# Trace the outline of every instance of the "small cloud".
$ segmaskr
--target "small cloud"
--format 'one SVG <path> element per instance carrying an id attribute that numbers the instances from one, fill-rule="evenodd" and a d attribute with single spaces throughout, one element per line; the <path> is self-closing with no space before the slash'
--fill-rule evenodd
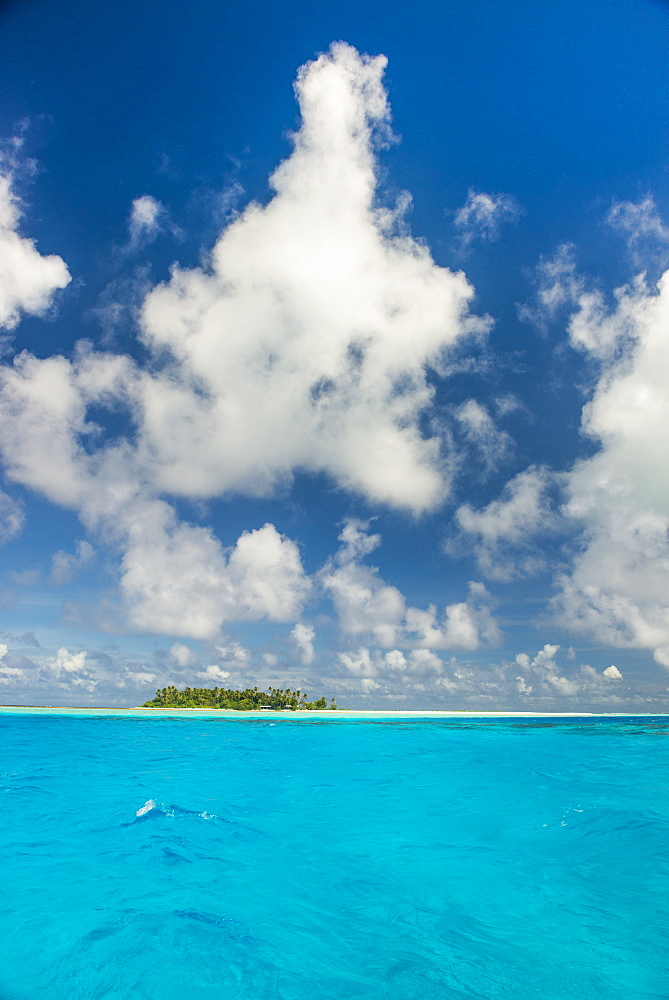
<path id="1" fill-rule="evenodd" d="M 206 681 L 222 682 L 227 680 L 231 677 L 230 672 L 222 669 L 217 665 L 213 664 L 208 666 L 203 670 L 197 673 L 199 677 Z"/>
<path id="2" fill-rule="evenodd" d="M 291 631 L 291 635 L 299 651 L 301 661 L 304 666 L 310 666 L 314 660 L 314 650 L 313 641 L 315 637 L 315 629 L 311 626 L 307 626 L 298 622 Z"/>
<path id="3" fill-rule="evenodd" d="M 62 550 L 57 551 L 52 558 L 52 565 L 50 577 L 52 584 L 61 585 L 69 582 L 74 578 L 78 571 L 87 565 L 95 557 L 95 550 L 91 544 L 84 539 L 78 542 L 75 554 L 68 553 Z"/>
<path id="4" fill-rule="evenodd" d="M 183 668 L 191 666 L 195 663 L 196 657 L 194 651 L 188 646 L 179 642 L 175 642 L 169 650 L 170 657 L 179 667 Z"/>
<path id="5" fill-rule="evenodd" d="M 22 529 L 25 519 L 24 509 L 22 504 L 14 500 L 4 492 L 0 491 L 0 544 L 4 544 L 19 535 Z"/>
<path id="6" fill-rule="evenodd" d="M 619 669 L 615 665 L 611 665 L 603 671 L 603 676 L 611 680 L 622 680 L 623 676 Z"/>
<path id="7" fill-rule="evenodd" d="M 518 315 L 520 320 L 535 326 L 544 333 L 549 323 L 553 321 L 561 310 L 576 306 L 585 290 L 585 282 L 576 270 L 576 252 L 573 244 L 566 243 L 559 246 L 552 257 L 541 257 L 535 273 L 536 294 L 534 303 L 526 303 L 518 306 Z"/>
<path id="8" fill-rule="evenodd" d="M 638 202 L 625 201 L 614 202 L 607 216 L 607 222 L 613 228 L 625 234 L 628 248 L 635 266 L 647 270 L 650 264 L 661 268 L 667 265 L 667 247 L 669 243 L 669 226 L 665 225 L 658 211 L 652 196 L 648 195 Z"/>
<path id="9" fill-rule="evenodd" d="M 161 233 L 168 232 L 178 238 L 182 237 L 182 232 L 170 219 L 168 211 L 163 204 L 151 195 L 145 194 L 133 200 L 128 224 L 129 242 L 125 248 L 125 252 L 133 252 L 147 246 Z"/>
<path id="10" fill-rule="evenodd" d="M 135 246 L 141 243 L 148 244 L 161 230 L 161 219 L 167 214 L 164 206 L 156 199 L 149 195 L 143 195 L 133 200 L 128 228 L 131 243 Z"/>
<path id="11" fill-rule="evenodd" d="M 512 438 L 505 432 L 498 429 L 485 406 L 481 405 L 473 399 L 469 399 L 455 409 L 455 416 L 460 426 L 465 439 L 474 448 L 478 451 L 488 471 L 496 469 L 509 455 L 513 448 Z"/>
<path id="12" fill-rule="evenodd" d="M 226 645 L 220 645 L 216 647 L 221 663 L 234 669 L 241 669 L 249 665 L 251 658 L 250 650 L 244 647 L 240 643 L 232 641 Z"/>
<path id="13" fill-rule="evenodd" d="M 462 249 L 467 250 L 475 240 L 493 242 L 499 239 L 502 225 L 506 223 L 517 223 L 523 213 L 523 209 L 512 195 L 501 193 L 494 194 L 483 192 L 477 192 L 470 188 L 464 205 L 458 209 L 455 215 L 454 224 L 459 233 L 459 237 Z"/>
<path id="14" fill-rule="evenodd" d="M 157 674 L 145 672 L 128 672 L 127 677 L 130 680 L 139 684 L 153 684 L 156 680 Z"/>
<path id="15" fill-rule="evenodd" d="M 60 647 L 55 655 L 46 659 L 44 665 L 47 671 L 59 681 L 62 687 L 82 687 L 91 692 L 96 688 L 97 682 L 86 669 L 87 652 L 70 653 L 66 647 Z"/>

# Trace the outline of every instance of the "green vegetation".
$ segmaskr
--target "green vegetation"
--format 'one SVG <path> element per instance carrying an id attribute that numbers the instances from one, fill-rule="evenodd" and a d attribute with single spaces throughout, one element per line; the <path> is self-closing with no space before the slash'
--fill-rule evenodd
<path id="1" fill-rule="evenodd" d="M 326 698 L 322 697 L 315 701 L 307 701 L 307 694 L 299 691 L 283 690 L 270 687 L 267 693 L 254 688 L 241 691 L 218 688 L 186 688 L 180 692 L 174 685 L 165 688 L 157 690 L 154 699 L 145 703 L 142 707 L 175 708 L 209 708 L 226 710 L 249 711 L 270 708 L 276 710 L 336 710 L 337 706 L 333 698 L 328 706 Z"/>

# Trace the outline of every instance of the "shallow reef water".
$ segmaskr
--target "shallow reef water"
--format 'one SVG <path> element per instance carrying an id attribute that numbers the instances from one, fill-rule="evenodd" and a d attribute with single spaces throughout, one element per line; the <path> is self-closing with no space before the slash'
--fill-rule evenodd
<path id="1" fill-rule="evenodd" d="M 669 898 L 669 719 L 661 717 L 550 719 L 265 719 L 0 713 L 0 1000 L 186 1000 L 198 997 L 235 1000 L 562 1000 L 657 1000 L 669 996 L 666 968 Z"/>

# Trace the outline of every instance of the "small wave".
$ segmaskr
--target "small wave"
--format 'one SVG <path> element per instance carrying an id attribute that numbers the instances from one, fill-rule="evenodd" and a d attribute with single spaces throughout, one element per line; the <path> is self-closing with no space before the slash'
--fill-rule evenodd
<path id="1" fill-rule="evenodd" d="M 140 817 L 145 815 L 157 806 L 156 800 L 150 799 L 145 802 L 145 804 L 136 811 L 136 817 Z"/>
<path id="2" fill-rule="evenodd" d="M 122 823 L 123 827 L 164 818 L 177 819 L 188 819 L 209 821 L 228 824 L 245 830 L 251 829 L 235 821 L 220 815 L 201 810 L 188 809 L 172 803 L 166 804 L 153 799 L 147 799 L 143 805 L 136 809 L 134 819 L 129 823 Z"/>
<path id="3" fill-rule="evenodd" d="M 153 799 L 148 799 L 141 807 L 137 809 L 135 815 L 137 820 L 157 818 L 161 816 L 170 818 L 189 817 L 197 818 L 205 820 L 220 820 L 224 822 L 233 822 L 223 817 L 204 811 L 192 810 L 181 807 L 175 804 L 165 804 Z"/>

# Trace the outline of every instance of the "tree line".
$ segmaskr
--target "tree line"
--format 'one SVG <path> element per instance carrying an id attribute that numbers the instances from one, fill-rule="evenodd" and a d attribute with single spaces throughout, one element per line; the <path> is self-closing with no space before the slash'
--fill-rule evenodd
<path id="1" fill-rule="evenodd" d="M 157 690 L 154 698 L 141 707 L 176 708 L 209 708 L 226 710 L 249 711 L 267 708 L 275 710 L 338 710 L 334 698 L 328 703 L 324 696 L 314 701 L 307 701 L 307 694 L 298 690 L 282 689 L 270 687 L 267 692 L 257 689 L 234 690 L 216 687 L 212 689 L 187 687 L 180 691 L 174 685 Z"/>

